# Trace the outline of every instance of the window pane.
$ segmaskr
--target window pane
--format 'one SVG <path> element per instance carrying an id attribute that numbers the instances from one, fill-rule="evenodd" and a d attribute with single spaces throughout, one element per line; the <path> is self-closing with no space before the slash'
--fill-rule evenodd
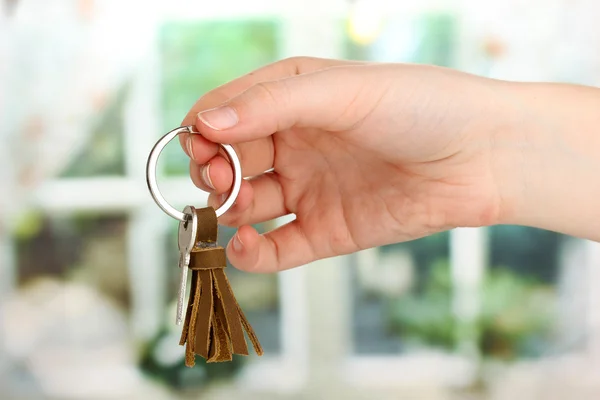
<path id="1" fill-rule="evenodd" d="M 545 284 L 555 284 L 558 278 L 560 245 L 563 239 L 562 235 L 553 232 L 517 226 L 495 226 L 490 229 L 490 261 L 492 269 L 503 269 L 511 271 L 517 274 Z"/>
<path id="2" fill-rule="evenodd" d="M 25 285 L 43 278 L 80 282 L 92 286 L 123 305 L 127 305 L 129 300 L 128 289 L 129 285 L 126 252 L 126 236 L 127 217 L 121 214 L 105 215 L 84 214 L 55 216 L 32 214 L 18 231 L 17 244 L 17 262 L 19 285 Z"/>
<path id="3" fill-rule="evenodd" d="M 252 20 L 248 21 L 235 21 L 175 22 L 165 24 L 161 30 L 161 59 L 163 79 L 162 84 L 162 103 L 165 132 L 178 126 L 190 108 L 201 95 L 214 88 L 277 59 L 277 24 L 273 21 Z M 186 174 L 188 170 L 188 159 L 182 156 L 180 146 L 176 143 L 168 145 L 165 151 L 165 174 Z"/>
<path id="4" fill-rule="evenodd" d="M 406 243 L 381 247 L 375 251 L 376 259 L 356 258 L 359 262 L 354 271 L 354 302 L 353 313 L 354 345 L 356 353 L 385 354 L 404 352 L 414 348 L 425 346 L 449 346 L 453 328 L 450 306 L 449 257 L 449 233 L 441 233 L 436 235 Z"/>
<path id="5" fill-rule="evenodd" d="M 89 138 L 77 155 L 71 161 L 61 173 L 60 177 L 79 177 L 124 175 L 125 172 L 123 134 L 124 130 L 122 115 L 122 111 L 125 95 L 123 90 L 121 93 L 117 93 L 116 98 L 106 109 L 93 128 Z"/>

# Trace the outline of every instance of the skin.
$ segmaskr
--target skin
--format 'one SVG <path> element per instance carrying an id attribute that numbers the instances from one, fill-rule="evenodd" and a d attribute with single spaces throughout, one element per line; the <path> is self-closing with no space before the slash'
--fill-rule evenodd
<path id="1" fill-rule="evenodd" d="M 600 241 L 600 178 L 600 90 L 573 85 L 512 83 L 479 77 L 444 68 L 401 64 L 373 64 L 310 58 L 292 58 L 271 64 L 207 93 L 192 107 L 182 124 L 196 126 L 202 135 L 181 136 L 181 145 L 191 159 L 190 174 L 197 187 L 210 192 L 209 205 L 219 207 L 232 183 L 232 171 L 216 143 L 231 143 L 239 154 L 245 179 L 235 205 L 219 221 L 226 225 L 240 228 L 226 249 L 229 259 L 237 268 L 252 272 L 277 272 L 317 260 L 386 244 L 407 241 L 457 227 L 479 227 L 500 224 L 527 225 Z M 260 236 L 250 225 L 294 213 L 296 220 Z"/>

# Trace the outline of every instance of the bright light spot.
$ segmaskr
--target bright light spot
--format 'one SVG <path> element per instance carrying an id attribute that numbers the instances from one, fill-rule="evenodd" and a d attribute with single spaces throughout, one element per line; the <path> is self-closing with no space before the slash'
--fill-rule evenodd
<path id="1" fill-rule="evenodd" d="M 349 24 L 348 29 L 350 38 L 355 42 L 362 45 L 366 45 L 372 43 L 381 33 L 383 26 L 383 20 L 380 7 L 375 7 L 367 1 L 357 1 L 350 12 Z"/>

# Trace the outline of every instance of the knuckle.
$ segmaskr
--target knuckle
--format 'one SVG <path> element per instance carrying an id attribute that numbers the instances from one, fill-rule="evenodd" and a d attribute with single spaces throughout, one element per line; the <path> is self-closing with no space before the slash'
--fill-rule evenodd
<path id="1" fill-rule="evenodd" d="M 257 95 L 260 99 L 269 103 L 276 107 L 279 102 L 279 97 L 278 83 L 272 82 L 260 82 L 255 85 L 254 89 Z"/>
<path id="2" fill-rule="evenodd" d="M 301 68 L 299 67 L 316 59 L 314 57 L 304 56 L 294 56 L 286 58 L 281 62 L 292 67 L 297 71 Z"/>
<path id="3" fill-rule="evenodd" d="M 279 131 L 283 122 L 281 119 L 282 111 L 289 107 L 291 94 L 284 80 L 276 82 L 260 82 L 255 85 L 254 89 L 259 100 L 259 103 L 263 104 L 266 109 L 272 112 L 278 118 L 272 119 L 273 126 L 268 128 L 274 131 Z"/>

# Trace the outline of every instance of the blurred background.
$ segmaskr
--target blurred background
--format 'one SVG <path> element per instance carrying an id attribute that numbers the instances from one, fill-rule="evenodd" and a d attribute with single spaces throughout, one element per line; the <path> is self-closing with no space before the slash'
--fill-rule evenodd
<path id="1" fill-rule="evenodd" d="M 501 226 L 488 229 L 460 229 L 408 243 L 389 246 L 328 260 L 276 275 L 251 275 L 228 269 L 233 288 L 266 350 L 265 357 L 236 358 L 233 363 L 185 368 L 174 316 L 177 269 L 176 221 L 163 214 L 150 198 L 145 185 L 145 158 L 159 136 L 178 125 L 191 105 L 206 91 L 272 61 L 295 55 L 436 64 L 502 79 L 600 84 L 600 3 L 596 0 L 251 0 L 208 1 L 58 0 L 2 0 L 0 12 L 0 399 L 15 399 L 466 399 L 599 399 L 600 390 L 600 245 L 525 227 Z M 176 142 L 164 152 L 159 165 L 161 190 L 176 207 L 205 204 L 206 195 L 193 187 L 188 177 L 188 161 Z M 220 229 L 223 243 L 233 235 L 231 229 Z M 270 229 L 284 221 L 276 221 L 257 228 Z"/>

